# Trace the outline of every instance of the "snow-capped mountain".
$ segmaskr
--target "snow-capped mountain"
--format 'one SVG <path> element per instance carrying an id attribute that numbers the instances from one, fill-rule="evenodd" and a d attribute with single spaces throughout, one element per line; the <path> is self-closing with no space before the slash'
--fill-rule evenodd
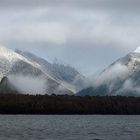
<path id="1" fill-rule="evenodd" d="M 0 81 L 3 81 L 3 78 L 7 77 L 6 78 L 10 84 L 11 87 L 11 85 L 20 92 L 24 93 L 25 92 L 31 94 L 29 93 L 36 94 L 64 94 L 72 94 L 81 89 L 81 87 L 75 86 L 74 87 L 73 81 L 77 78 L 75 77 L 80 76 L 82 81 L 83 76 L 74 69 L 70 67 L 68 68 L 67 66 L 61 65 L 55 66 L 58 64 L 52 64 L 43 59 L 36 56 L 28 52 L 23 52 L 18 50 L 14 51 L 10 49 L 1 46 L 0 49 Z M 73 76 L 70 82 L 67 79 L 69 75 Z M 60 74 L 61 70 L 60 71 L 61 68 L 65 70 Z"/>
<path id="2" fill-rule="evenodd" d="M 86 78 L 82 75 L 75 69 L 72 67 L 68 65 L 58 64 L 60 63 L 54 63 L 52 64 L 45 60 L 33 54 L 28 52 L 24 52 L 19 50 L 16 50 L 17 53 L 23 56 L 29 60 L 30 62 L 30 60 L 36 62 L 40 64 L 41 68 L 44 72 L 45 73 L 50 76 L 55 80 L 60 82 L 62 84 L 60 85 L 66 86 L 66 87 L 71 89 L 74 93 L 82 89 L 86 84 L 85 81 L 86 83 Z"/>
<path id="3" fill-rule="evenodd" d="M 88 88 L 84 89 L 77 94 L 83 96 L 88 95 L 102 95 L 100 96 L 106 95 L 113 96 L 117 95 L 128 96 L 140 96 L 140 47 L 138 47 L 135 51 L 128 54 L 124 57 L 119 59 L 112 64 L 102 72 L 92 84 L 93 85 Z"/>

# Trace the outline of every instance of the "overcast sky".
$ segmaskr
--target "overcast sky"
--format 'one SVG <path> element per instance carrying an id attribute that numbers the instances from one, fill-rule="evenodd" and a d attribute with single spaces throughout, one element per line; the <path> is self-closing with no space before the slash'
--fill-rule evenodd
<path id="1" fill-rule="evenodd" d="M 85 75 L 91 75 L 101 70 L 107 66 L 115 60 L 134 50 L 140 45 L 140 7 L 140 0 L 0 0 L 0 43 L 10 48 L 17 48 L 27 50 L 36 54 L 50 61 L 52 61 L 56 58 L 61 62 L 72 65 Z"/>

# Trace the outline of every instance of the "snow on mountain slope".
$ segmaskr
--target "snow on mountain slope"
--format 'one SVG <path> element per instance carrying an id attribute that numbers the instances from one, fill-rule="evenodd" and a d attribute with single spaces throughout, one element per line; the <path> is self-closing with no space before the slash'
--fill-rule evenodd
<path id="1" fill-rule="evenodd" d="M 83 95 L 81 96 L 90 95 L 112 95 L 133 96 L 140 96 L 140 47 L 138 47 L 135 51 L 130 53 L 124 57 L 119 59 L 113 63 L 108 67 L 99 75 L 95 81 L 93 81 L 93 86 L 90 86 L 90 87 L 79 92 L 78 95 Z"/>
<path id="2" fill-rule="evenodd" d="M 36 63 L 34 61 L 34 63 L 27 60 L 27 59 L 11 50 L 3 47 L 4 46 L 0 46 L 0 79 L 1 81 L 2 77 L 7 75 L 16 63 L 22 61 L 20 62 L 24 62 L 36 68 L 37 68 L 41 67 Z"/>
<path id="3" fill-rule="evenodd" d="M 134 52 L 135 53 L 140 53 L 140 46 L 138 47 L 137 48 Z"/>
<path id="4" fill-rule="evenodd" d="M 68 88 L 64 86 L 58 81 L 51 76 L 45 69 L 42 69 L 42 65 L 41 64 L 37 62 L 27 58 L 20 54 L 4 47 L 2 45 L 0 48 L 0 81 L 4 78 L 2 77 L 7 77 L 9 81 L 16 88 L 22 92 L 27 92 L 29 93 L 33 91 L 37 94 L 43 94 L 38 91 L 45 93 L 50 94 L 54 93 L 57 94 L 72 94 L 73 92 Z M 41 89 L 41 88 L 43 88 L 42 92 Z M 44 89 L 45 87 L 45 91 Z"/>
<path id="5" fill-rule="evenodd" d="M 85 77 L 83 76 L 73 68 L 69 66 L 60 64 L 55 64 L 57 63 L 52 64 L 45 60 L 33 54 L 28 52 L 24 52 L 19 50 L 15 50 L 15 53 L 13 50 L 0 46 L 0 79 L 1 81 L 3 77 L 7 77 L 14 86 L 19 85 L 19 87 L 25 83 L 29 83 L 23 88 L 22 88 L 22 92 L 24 92 L 23 90 L 25 90 L 28 85 L 32 84 L 27 82 L 32 81 L 33 84 L 34 83 L 40 80 L 40 83 L 36 84 L 36 88 L 39 84 L 40 86 L 39 90 L 45 82 L 46 86 L 47 87 L 43 86 L 45 87 L 48 94 L 56 93 L 57 94 L 70 94 L 75 93 L 80 90 L 85 86 Z M 32 88 L 28 87 L 31 91 Z M 35 89 L 35 90 L 39 92 L 37 89 Z M 26 91 L 29 92 L 29 90 Z"/>
<path id="6" fill-rule="evenodd" d="M 33 54 L 28 52 L 25 52 L 18 50 L 15 51 L 29 60 L 36 62 L 40 64 L 41 68 L 45 74 L 48 74 L 52 78 L 60 83 L 61 83 L 62 86 L 66 87 L 70 90 L 74 92 L 74 93 L 82 89 L 85 85 L 86 78 L 82 75 L 76 70 L 73 67 L 66 65 L 55 63 L 52 64 L 45 60 Z"/>

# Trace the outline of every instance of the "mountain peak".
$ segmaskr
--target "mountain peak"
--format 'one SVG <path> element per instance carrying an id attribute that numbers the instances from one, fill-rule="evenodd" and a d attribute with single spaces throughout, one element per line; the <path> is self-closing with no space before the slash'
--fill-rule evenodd
<path id="1" fill-rule="evenodd" d="M 140 46 L 138 47 L 137 48 L 134 52 L 136 53 L 140 53 Z"/>

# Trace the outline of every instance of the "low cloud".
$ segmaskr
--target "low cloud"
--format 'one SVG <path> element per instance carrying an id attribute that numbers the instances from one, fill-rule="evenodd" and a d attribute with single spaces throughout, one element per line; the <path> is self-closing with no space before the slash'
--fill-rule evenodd
<path id="1" fill-rule="evenodd" d="M 45 79 L 44 79 L 41 77 L 34 77 L 22 75 L 10 75 L 9 74 L 8 79 L 11 84 L 12 85 L 20 92 L 24 94 L 45 94 L 46 92 L 46 83 Z"/>
<path id="2" fill-rule="evenodd" d="M 114 83 L 115 79 L 119 79 L 122 80 L 126 78 L 127 76 L 128 78 L 129 71 L 128 67 L 120 63 L 116 63 L 116 64 L 111 66 L 110 68 L 105 70 L 102 74 L 98 76 L 94 83 L 95 86 L 99 86 L 103 84 L 109 83 L 110 81 L 111 85 L 113 81 Z"/>
<path id="3" fill-rule="evenodd" d="M 127 95 L 132 96 L 130 95 L 135 96 L 133 95 L 138 96 L 140 95 L 140 93 L 139 95 L 140 91 L 140 87 L 135 85 L 134 83 L 135 83 L 132 79 L 128 79 L 124 82 L 123 87 L 117 92 L 125 95 Z"/>

